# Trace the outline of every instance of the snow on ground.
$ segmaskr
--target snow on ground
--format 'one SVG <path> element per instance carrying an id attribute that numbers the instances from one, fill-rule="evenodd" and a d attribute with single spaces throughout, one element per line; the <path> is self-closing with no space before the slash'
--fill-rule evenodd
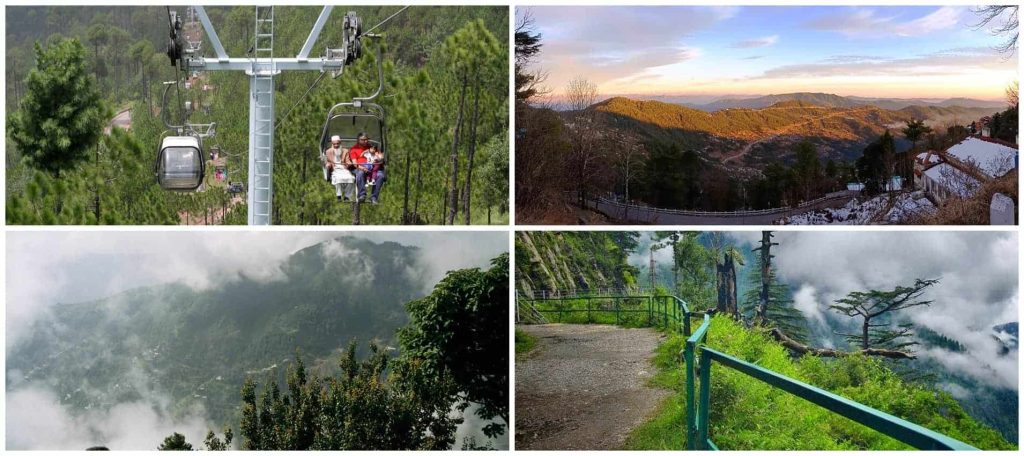
<path id="1" fill-rule="evenodd" d="M 881 195 L 868 199 L 855 198 L 842 207 L 818 210 L 789 217 L 781 220 L 780 224 L 807 225 L 858 225 L 870 223 L 880 211 L 887 210 L 886 214 L 877 219 L 879 223 L 900 223 L 918 215 L 932 214 L 937 208 L 924 196 L 923 191 L 897 194 L 896 199 L 889 210 L 889 195 Z"/>
<path id="2" fill-rule="evenodd" d="M 1014 165 L 1014 160 L 1017 150 L 1007 146 L 982 140 L 977 138 L 970 137 L 949 148 L 946 153 L 962 161 L 975 163 L 987 176 L 997 177 L 1006 174 Z"/>

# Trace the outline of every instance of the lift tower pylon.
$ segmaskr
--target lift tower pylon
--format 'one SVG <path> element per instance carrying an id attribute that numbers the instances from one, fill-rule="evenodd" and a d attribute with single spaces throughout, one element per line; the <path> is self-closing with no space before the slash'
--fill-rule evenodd
<path id="1" fill-rule="evenodd" d="M 183 58 L 185 67 L 190 71 L 243 71 L 250 77 L 249 177 L 248 198 L 248 224 L 253 225 L 270 225 L 272 218 L 273 178 L 274 96 L 274 77 L 282 71 L 330 71 L 340 75 L 349 59 L 346 54 L 348 43 L 343 43 L 341 50 L 329 50 L 326 57 L 309 58 L 309 54 L 329 17 L 333 6 L 325 4 L 305 43 L 296 58 L 275 58 L 273 54 L 274 6 L 256 6 L 255 35 L 251 53 L 247 57 L 233 58 L 228 56 L 203 6 L 193 6 L 214 52 L 216 57 L 204 57 L 191 52 Z M 348 39 L 348 34 L 342 33 L 343 39 Z"/>

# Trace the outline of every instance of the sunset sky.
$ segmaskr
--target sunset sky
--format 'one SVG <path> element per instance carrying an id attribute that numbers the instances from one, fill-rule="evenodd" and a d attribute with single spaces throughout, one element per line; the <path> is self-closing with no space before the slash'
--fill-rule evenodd
<path id="1" fill-rule="evenodd" d="M 642 7 L 537 7 L 518 7 L 517 17 L 529 10 L 544 44 L 534 66 L 549 73 L 546 85 L 557 98 L 568 80 L 580 75 L 597 84 L 601 94 L 691 95 L 699 98 L 735 95 L 761 95 L 795 92 L 823 92 L 849 96 L 911 98 L 960 98 L 1003 99 L 1006 86 L 1017 78 L 1017 56 L 1001 55 L 992 48 L 1006 40 L 1003 36 L 992 36 L 987 29 L 975 29 L 980 17 L 965 6 L 887 7 L 826 6 L 822 7 L 696 7 L 692 6 Z"/>

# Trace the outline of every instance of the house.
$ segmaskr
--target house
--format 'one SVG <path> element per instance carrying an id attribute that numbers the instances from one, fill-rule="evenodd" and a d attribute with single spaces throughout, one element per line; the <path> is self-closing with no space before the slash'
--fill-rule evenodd
<path id="1" fill-rule="evenodd" d="M 941 205 L 952 197 L 959 198 L 966 198 L 975 192 L 982 183 L 973 177 L 948 163 L 941 163 L 927 169 L 922 173 L 921 186 L 937 205 Z"/>
<path id="2" fill-rule="evenodd" d="M 937 205 L 941 205 L 951 197 L 964 198 L 971 196 L 985 181 L 1003 176 L 1017 167 L 1017 149 L 1002 141 L 981 137 L 969 137 L 942 152 L 929 151 L 916 155 L 915 160 L 915 186 L 925 191 Z"/>
<path id="3" fill-rule="evenodd" d="M 946 150 L 947 161 L 957 161 L 967 165 L 976 166 L 981 173 L 990 178 L 1000 177 L 1004 175 L 1015 167 L 1015 160 L 1018 150 L 1002 141 L 986 138 L 969 137 Z"/>

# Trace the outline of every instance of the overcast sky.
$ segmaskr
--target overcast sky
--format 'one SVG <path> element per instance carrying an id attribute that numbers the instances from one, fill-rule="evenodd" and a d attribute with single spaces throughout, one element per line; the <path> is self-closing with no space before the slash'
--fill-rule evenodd
<path id="1" fill-rule="evenodd" d="M 529 10 L 543 43 L 535 68 L 548 72 L 546 84 L 558 97 L 569 80 L 580 75 L 596 83 L 602 95 L 627 94 L 715 96 L 776 94 L 794 92 L 821 92 L 868 97 L 931 98 L 969 97 L 1002 100 L 1005 87 L 1017 78 L 1017 57 L 1005 58 L 992 49 L 1007 39 L 976 28 L 980 18 L 966 6 L 783 6 L 761 7 L 719 6 L 574 7 L 518 6 L 517 17 Z"/>
<path id="2" fill-rule="evenodd" d="M 487 267 L 490 259 L 508 250 L 508 234 L 501 232 L 315 232 L 7 232 L 6 304 L 7 347 L 50 305 L 59 302 L 77 302 L 101 298 L 132 288 L 160 283 L 181 282 L 200 288 L 244 274 L 249 278 L 270 279 L 280 273 L 279 265 L 293 252 L 329 239 L 344 235 L 366 238 L 377 242 L 392 241 L 421 248 L 421 259 L 431 277 L 424 277 L 424 283 L 434 284 L 449 270 L 468 267 Z"/>

